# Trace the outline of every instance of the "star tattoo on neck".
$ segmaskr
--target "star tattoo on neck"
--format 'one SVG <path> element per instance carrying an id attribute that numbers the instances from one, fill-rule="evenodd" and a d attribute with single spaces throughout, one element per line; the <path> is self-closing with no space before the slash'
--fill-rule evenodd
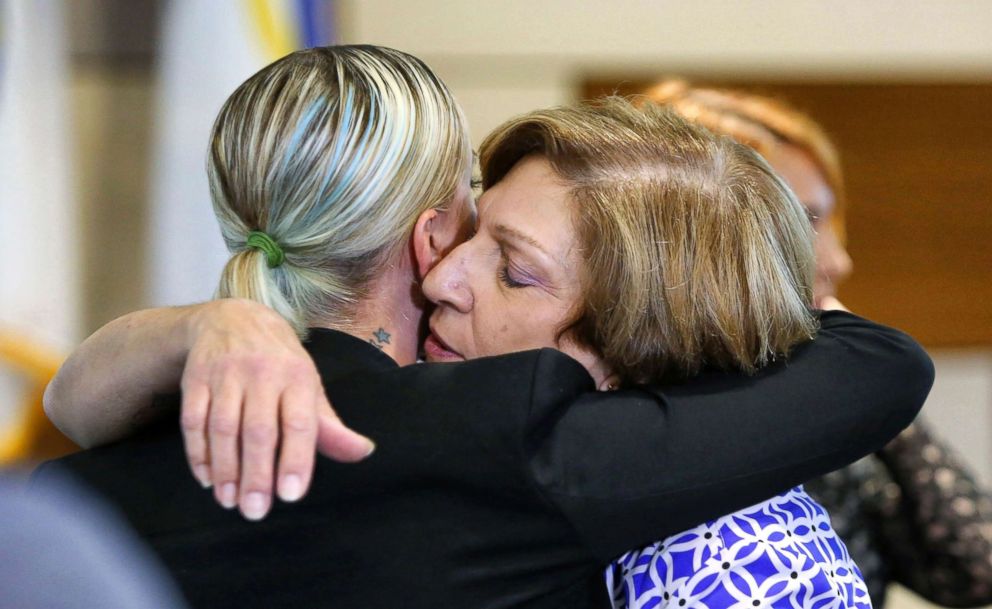
<path id="1" fill-rule="evenodd" d="M 379 329 L 374 332 L 369 342 L 381 350 L 383 346 L 390 343 L 391 334 L 384 330 L 381 326 Z"/>

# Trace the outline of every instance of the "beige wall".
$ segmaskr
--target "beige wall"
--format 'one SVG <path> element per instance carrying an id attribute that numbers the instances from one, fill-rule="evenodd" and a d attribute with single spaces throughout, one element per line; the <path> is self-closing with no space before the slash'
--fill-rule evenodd
<path id="1" fill-rule="evenodd" d="M 117 316 L 145 305 L 147 183 L 150 166 L 155 49 L 160 0 L 74 0 L 65 3 L 71 53 L 70 118 L 75 133 L 73 154 L 77 169 L 75 173 L 77 201 L 80 207 L 80 252 L 83 270 L 82 330 L 84 335 Z"/>
<path id="2" fill-rule="evenodd" d="M 91 65 L 77 67 L 71 85 L 71 94 L 74 101 L 72 118 L 77 136 L 77 196 L 81 209 L 84 300 L 82 318 L 87 333 L 117 316 L 145 305 L 147 190 L 151 145 L 152 76 L 149 70 L 142 68 L 114 69 Z"/>
<path id="3" fill-rule="evenodd" d="M 620 71 L 651 74 L 704 74 L 714 77 L 755 77 L 887 79 L 930 79 L 991 80 L 992 72 L 992 7 L 984 0 L 959 1 L 853 0 L 695 0 L 688 2 L 640 0 L 517 0 L 452 2 L 448 0 L 340 0 L 341 41 L 383 44 L 410 52 L 429 62 L 453 89 L 465 107 L 477 138 L 509 115 L 572 99 L 578 81 L 584 76 Z"/>
<path id="4" fill-rule="evenodd" d="M 987 33 L 992 20 L 985 0 L 916 0 L 700 0 L 692 2 L 665 2 L 646 0 L 503 0 L 499 2 L 432 0 L 397 2 L 389 0 L 341 0 L 340 32 L 347 41 L 393 44 L 426 56 L 497 56 L 579 58 L 601 64 L 623 61 L 644 61 L 645 57 L 682 56 L 684 64 L 732 65 L 761 61 L 754 69 L 765 73 L 770 68 L 793 68 L 814 65 L 849 73 L 853 62 L 875 57 L 882 64 L 898 64 L 913 73 L 969 58 L 973 65 L 988 65 L 991 46 Z"/>

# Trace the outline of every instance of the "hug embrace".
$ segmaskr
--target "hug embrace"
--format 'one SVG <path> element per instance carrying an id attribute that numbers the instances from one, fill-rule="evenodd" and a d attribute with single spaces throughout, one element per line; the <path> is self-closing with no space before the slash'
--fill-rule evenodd
<path id="1" fill-rule="evenodd" d="M 463 114 L 443 83 L 420 60 L 392 49 L 343 45 L 296 52 L 259 71 L 232 93 L 215 122 L 207 161 L 213 203 L 230 255 L 214 303 L 136 313 L 113 322 L 86 341 L 61 370 L 45 397 L 49 415 L 74 439 L 93 448 L 41 467 L 38 478 L 69 470 L 111 500 L 160 556 L 193 607 L 870 607 L 866 585 L 823 510 L 800 485 L 879 449 L 914 419 L 934 380 L 930 359 L 909 336 L 843 312 L 814 309 L 814 232 L 804 208 L 755 151 L 687 121 L 663 106 L 617 98 L 532 112 L 497 127 L 478 150 L 483 192 L 476 206 L 471 179 L 474 159 Z M 272 505 L 272 489 L 290 505 Z"/>

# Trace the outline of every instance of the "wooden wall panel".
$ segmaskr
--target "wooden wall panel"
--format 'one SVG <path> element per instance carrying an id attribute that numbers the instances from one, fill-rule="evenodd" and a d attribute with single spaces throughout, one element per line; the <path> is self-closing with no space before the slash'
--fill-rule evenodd
<path id="1" fill-rule="evenodd" d="M 855 263 L 855 274 L 840 288 L 840 297 L 856 312 L 906 330 L 930 347 L 992 345 L 992 84 L 894 84 L 782 82 L 746 83 L 706 83 L 737 87 L 786 99 L 818 120 L 837 143 L 842 155 L 848 190 L 848 246 Z M 623 94 L 641 92 L 653 79 L 619 77 L 588 80 L 581 91 L 586 99 L 614 91 Z"/>

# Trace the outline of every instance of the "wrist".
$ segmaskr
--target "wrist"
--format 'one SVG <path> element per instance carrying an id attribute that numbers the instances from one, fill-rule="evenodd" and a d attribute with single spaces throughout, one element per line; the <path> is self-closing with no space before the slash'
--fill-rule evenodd
<path id="1" fill-rule="evenodd" d="M 178 330 L 173 336 L 178 340 L 172 351 L 184 361 L 198 338 L 203 335 L 211 321 L 212 316 L 216 315 L 223 304 L 222 300 L 217 300 L 178 307 L 174 310 L 177 312 L 177 326 Z"/>
<path id="2" fill-rule="evenodd" d="M 206 345 L 230 344 L 231 338 L 245 335 L 257 337 L 262 336 L 277 337 L 296 342 L 298 337 L 285 319 L 268 306 L 249 299 L 239 298 L 223 298 L 179 308 L 181 331 L 176 333 L 182 342 L 177 349 L 184 360 L 194 349 Z"/>
<path id="3" fill-rule="evenodd" d="M 223 298 L 176 308 L 180 314 L 179 323 L 181 330 L 178 334 L 181 338 L 181 347 L 186 354 L 203 336 L 225 327 L 228 319 L 243 319 L 252 314 L 253 307 L 259 307 L 258 303 L 245 299 Z"/>

